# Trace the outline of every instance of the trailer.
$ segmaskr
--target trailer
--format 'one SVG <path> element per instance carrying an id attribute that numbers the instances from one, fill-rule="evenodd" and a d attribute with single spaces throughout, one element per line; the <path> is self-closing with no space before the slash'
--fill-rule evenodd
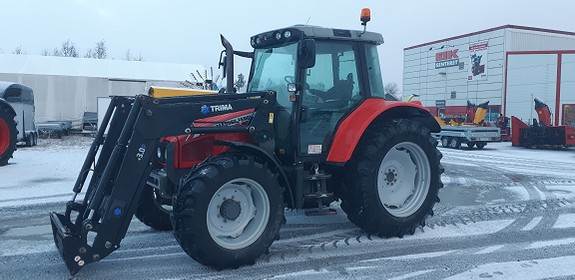
<path id="1" fill-rule="evenodd" d="M 15 118 L 18 132 L 16 138 L 18 143 L 23 143 L 29 147 L 37 145 L 38 133 L 35 123 L 35 110 L 33 90 L 30 88 L 24 85 L 8 82 L 0 82 L 0 97 L 10 104 L 16 114 Z"/>
<path id="2" fill-rule="evenodd" d="M 434 135 L 436 138 L 440 140 L 443 147 L 450 148 L 459 149 L 462 144 L 466 144 L 468 148 L 478 147 L 478 149 L 482 149 L 490 142 L 501 142 L 501 132 L 499 128 L 493 127 L 482 127 L 467 125 L 463 125 L 461 126 L 444 126 L 440 132 Z"/>

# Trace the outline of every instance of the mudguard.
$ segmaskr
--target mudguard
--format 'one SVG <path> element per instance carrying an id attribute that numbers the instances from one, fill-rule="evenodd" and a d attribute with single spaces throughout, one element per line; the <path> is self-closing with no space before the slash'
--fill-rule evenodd
<path id="1" fill-rule="evenodd" d="M 355 149 L 361 138 L 372 123 L 378 119 L 413 118 L 419 119 L 433 132 L 438 132 L 442 129 L 429 111 L 425 109 L 419 101 L 408 102 L 396 101 L 390 101 L 380 98 L 368 98 L 357 107 L 340 122 L 334 135 L 327 158 L 328 163 L 339 165 L 344 164 L 351 158 Z"/>

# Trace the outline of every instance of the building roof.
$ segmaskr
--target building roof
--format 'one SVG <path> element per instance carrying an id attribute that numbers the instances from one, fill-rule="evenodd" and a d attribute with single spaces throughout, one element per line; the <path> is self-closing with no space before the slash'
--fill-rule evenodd
<path id="1" fill-rule="evenodd" d="M 416 48 L 434 44 L 453 40 L 485 33 L 507 28 L 514 29 L 529 31 L 541 32 L 557 34 L 562 35 L 575 36 L 575 32 L 562 31 L 558 30 L 540 28 L 524 26 L 514 25 L 504 25 L 502 26 L 496 27 L 479 31 L 456 36 L 438 40 L 426 43 L 416 45 L 405 48 L 404 50 L 408 50 Z"/>
<path id="2" fill-rule="evenodd" d="M 183 81 L 189 78 L 189 74 L 195 72 L 196 70 L 203 71 L 204 67 L 200 65 L 133 61 L 105 59 L 81 58 L 60 57 L 52 56 L 28 55 L 0 54 L 0 73 L 21 74 L 46 75 L 87 77 L 93 77 L 124 80 L 151 81 Z"/>

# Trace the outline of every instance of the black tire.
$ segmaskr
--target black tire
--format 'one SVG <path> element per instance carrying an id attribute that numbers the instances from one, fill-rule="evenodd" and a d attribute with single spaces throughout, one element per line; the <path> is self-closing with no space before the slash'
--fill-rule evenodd
<path id="1" fill-rule="evenodd" d="M 195 260 L 203 264 L 217 269 L 236 268 L 242 265 L 254 264 L 256 259 L 267 252 L 273 241 L 279 239 L 279 231 L 282 224 L 285 220 L 284 213 L 283 188 L 278 180 L 278 176 L 264 163 L 255 158 L 244 155 L 227 154 L 214 157 L 194 170 L 183 181 L 178 188 L 177 194 L 174 198 L 174 207 L 173 216 L 175 237 L 184 251 Z M 264 188 L 269 200 L 269 219 L 261 235 L 251 244 L 239 249 L 228 249 L 221 246 L 211 237 L 207 224 L 207 209 L 212 198 L 225 183 L 238 178 L 246 178 L 257 182 Z"/>
<path id="2" fill-rule="evenodd" d="M 477 142 L 476 145 L 477 148 L 481 150 L 481 149 L 485 149 L 483 148 L 488 144 L 485 142 Z"/>
<path id="3" fill-rule="evenodd" d="M 449 147 L 450 138 L 446 137 L 442 137 L 441 140 L 442 147 L 446 148 L 450 148 Z"/>
<path id="4" fill-rule="evenodd" d="M 11 109 L 7 105 L 0 103 L 0 122 L 3 122 L 0 125 L 0 166 L 3 166 L 7 164 L 9 159 L 12 158 L 13 154 L 16 149 L 17 137 L 18 131 L 16 127 L 16 123 L 14 119 L 15 115 Z"/>
<path id="5" fill-rule="evenodd" d="M 468 148 L 471 149 L 473 149 L 476 144 L 476 142 L 468 142 L 466 143 Z"/>
<path id="6" fill-rule="evenodd" d="M 459 149 L 461 147 L 461 143 L 459 139 L 454 137 L 450 139 L 449 147 L 455 149 Z"/>
<path id="7" fill-rule="evenodd" d="M 140 198 L 138 207 L 136 211 L 135 216 L 143 223 L 152 228 L 156 230 L 163 231 L 171 230 L 172 228 L 170 213 L 167 209 L 164 209 L 156 198 L 156 193 L 155 189 L 149 186 L 145 186 Z"/>
<path id="8" fill-rule="evenodd" d="M 439 202 L 438 192 L 443 186 L 440 177 L 444 170 L 440 163 L 442 155 L 436 148 L 437 143 L 429 133 L 429 129 L 424 126 L 419 122 L 407 119 L 399 119 L 368 130 L 360 142 L 351 161 L 346 167 L 346 187 L 341 198 L 342 202 L 341 206 L 352 222 L 367 232 L 385 237 L 401 237 L 407 234 L 414 234 L 416 227 L 423 227 L 427 217 L 433 215 L 433 208 L 436 202 Z M 397 217 L 391 214 L 383 205 L 378 196 L 377 176 L 380 164 L 389 150 L 397 144 L 404 142 L 416 143 L 424 152 L 428 160 L 430 171 L 430 183 L 428 191 L 422 204 L 412 215 L 405 217 Z"/>
<path id="9" fill-rule="evenodd" d="M 26 137 L 25 146 L 28 147 L 32 147 L 33 145 L 33 136 L 32 134 L 28 134 Z"/>

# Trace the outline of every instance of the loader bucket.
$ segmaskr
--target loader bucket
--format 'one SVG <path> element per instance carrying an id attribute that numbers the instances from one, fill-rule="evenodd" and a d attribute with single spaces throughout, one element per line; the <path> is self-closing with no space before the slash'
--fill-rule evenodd
<path id="1" fill-rule="evenodd" d="M 75 236 L 71 231 L 72 225 L 70 221 L 63 215 L 52 212 L 50 216 L 53 234 L 55 244 L 71 275 L 75 275 L 88 261 L 87 255 L 88 251 L 85 242 L 79 236 Z"/>

